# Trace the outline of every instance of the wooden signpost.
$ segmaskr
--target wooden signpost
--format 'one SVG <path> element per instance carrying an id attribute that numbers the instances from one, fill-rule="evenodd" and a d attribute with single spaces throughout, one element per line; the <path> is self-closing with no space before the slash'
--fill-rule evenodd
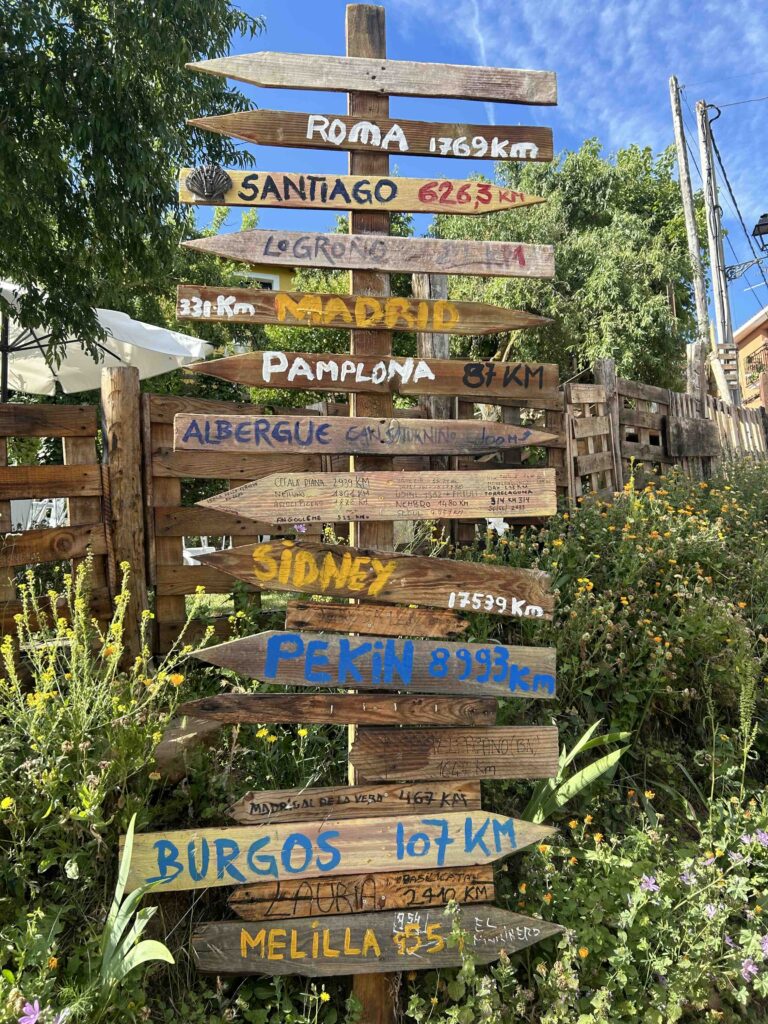
<path id="1" fill-rule="evenodd" d="M 436 273 L 502 277 L 551 278 L 555 275 L 552 246 L 516 242 L 474 241 L 347 234 L 306 233 L 255 229 L 188 240 L 181 244 L 188 248 L 239 262 L 295 267 L 314 267 L 334 270 L 374 269 L 390 273 L 408 273 L 426 271 Z"/>
<path id="2" fill-rule="evenodd" d="M 192 950 L 198 969 L 204 972 L 221 974 L 300 974 L 312 977 L 369 972 L 425 970 L 461 965 L 463 951 L 449 942 L 452 924 L 441 909 L 396 910 L 326 917 L 273 920 L 263 924 L 247 925 L 240 922 L 207 923 L 199 926 L 192 939 Z M 502 951 L 513 953 L 563 931 L 560 926 L 488 905 L 465 907 L 459 914 L 460 926 L 469 935 L 467 952 L 479 963 L 489 963 L 499 958 Z"/>
<path id="3" fill-rule="evenodd" d="M 420 300 L 403 298 L 288 292 L 241 288 L 180 285 L 177 289 L 177 319 L 183 319 L 351 329 L 384 327 L 390 330 L 434 332 L 479 335 L 541 326 L 551 322 L 546 318 L 520 311 L 473 302 L 450 302 L 446 300 Z"/>
<path id="4" fill-rule="evenodd" d="M 357 549 L 344 545 L 328 545 L 309 540 L 276 539 L 258 544 L 243 545 L 200 557 L 202 562 L 228 573 L 258 589 L 359 598 L 451 609 L 477 611 L 517 618 L 530 617 L 551 619 L 554 601 L 548 575 L 540 570 L 506 567 L 389 552 Z"/>
<path id="5" fill-rule="evenodd" d="M 322 878 L 258 883 L 234 889 L 229 898 L 228 904 L 242 920 L 256 921 L 287 917 L 320 917 L 335 914 L 363 913 L 390 909 L 434 906 L 440 908 L 453 899 L 460 904 L 492 902 L 495 894 L 493 868 L 487 864 L 476 867 L 419 871 L 398 871 L 340 876 L 329 879 Z"/>
<path id="6" fill-rule="evenodd" d="M 551 648 L 527 647 L 508 647 L 492 643 L 456 643 L 358 636 L 352 637 L 294 633 L 273 630 L 227 642 L 196 652 L 195 658 L 264 682 L 292 686 L 370 690 L 406 690 L 417 693 L 476 696 L 521 697 L 532 699 L 549 699 L 555 695 L 555 651 Z"/>
<path id="7" fill-rule="evenodd" d="M 329 473 L 274 473 L 250 483 L 199 502 L 199 506 L 242 515 L 277 525 L 333 522 L 407 520 L 474 519 L 485 516 L 498 516 L 512 519 L 550 516 L 556 512 L 555 469 L 452 472 L 448 471 Z"/>
<path id="8" fill-rule="evenodd" d="M 307 631 L 374 633 L 380 636 L 397 637 L 422 637 L 455 638 L 468 632 L 470 622 L 452 611 L 403 607 L 367 602 L 363 604 L 342 604 L 325 601 L 319 602 L 289 601 L 286 607 L 285 628 L 296 632 Z"/>
<path id="9" fill-rule="evenodd" d="M 402 417 L 379 419 L 371 417 L 271 416 L 207 416 L 180 414 L 174 419 L 174 449 L 187 451 L 316 453 L 323 454 L 390 454 L 394 455 L 430 454 L 480 455 L 499 450 L 545 444 L 558 439 L 555 435 L 525 427 L 481 421 L 410 419 Z"/>
<path id="10" fill-rule="evenodd" d="M 491 402 L 495 399 L 530 400 L 538 409 L 558 400 L 558 372 L 555 364 L 421 359 L 417 358 L 370 355 L 307 354 L 268 350 L 247 353 L 189 365 L 184 369 L 251 386 L 301 390 L 319 390 L 352 394 L 455 395 L 476 402 Z M 393 414 L 388 410 L 383 416 L 389 418 Z"/>
<path id="11" fill-rule="evenodd" d="M 268 88 L 373 93 L 380 96 L 391 95 L 469 99 L 538 105 L 554 105 L 557 101 L 556 78 L 554 72 L 392 60 L 351 56 L 330 56 L 262 51 L 186 64 L 187 68 Z"/>
<path id="12" fill-rule="evenodd" d="M 310 114 L 261 109 L 192 119 L 188 123 L 192 126 L 256 144 L 314 149 L 331 149 L 345 151 L 393 152 L 398 155 L 436 156 L 480 159 L 534 161 L 551 161 L 553 157 L 552 129 L 544 127 L 512 126 L 488 126 L 458 123 L 434 123 L 387 118 Z M 470 205 L 465 197 L 473 192 L 474 183 L 460 181 L 451 189 L 446 189 L 443 204 L 437 208 L 445 212 L 447 205 Z M 303 188 L 294 173 L 292 178 L 299 193 L 312 189 L 312 182 L 306 179 Z M 410 193 L 414 195 L 427 184 L 426 180 L 410 179 L 418 184 Z M 491 193 L 484 190 L 479 204 L 483 206 Z M 322 191 L 322 175 L 315 187 L 315 194 Z M 381 181 L 399 181 L 382 176 Z M 459 189 L 466 189 L 459 199 Z"/>
<path id="13" fill-rule="evenodd" d="M 435 813 L 353 819 L 328 818 L 318 821 L 267 824 L 255 826 L 207 828 L 135 835 L 127 892 L 146 884 L 157 884 L 157 891 L 199 889 L 261 881 L 383 871 L 394 868 L 445 868 L 490 863 L 550 837 L 553 829 L 483 811 Z"/>
<path id="14" fill-rule="evenodd" d="M 362 781 L 383 781 L 400 778 L 410 781 L 441 779 L 514 779 L 555 777 L 558 770 L 558 743 L 556 727 L 526 727 L 406 729 L 396 731 L 376 728 L 359 728 L 348 756 Z"/>
<path id="15" fill-rule="evenodd" d="M 250 792 L 229 809 L 230 816 L 239 824 L 252 825 L 266 822 L 313 821 L 329 818 L 340 819 L 439 812 L 477 811 L 481 809 L 480 781 L 442 782 L 438 781 L 416 786 L 403 783 L 380 785 L 365 785 Z"/>
<path id="16" fill-rule="evenodd" d="M 490 698 L 427 697 L 423 696 L 374 694 L 365 695 L 341 694 L 331 700 L 322 694 L 227 693 L 206 697 L 181 705 L 176 714 L 218 721 L 223 724 L 272 723 L 387 725 L 494 725 L 496 718 L 497 702 Z"/>

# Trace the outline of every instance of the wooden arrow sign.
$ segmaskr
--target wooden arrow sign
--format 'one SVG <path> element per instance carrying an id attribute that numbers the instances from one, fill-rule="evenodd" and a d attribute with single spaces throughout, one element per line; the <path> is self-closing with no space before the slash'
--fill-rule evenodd
<path id="1" fill-rule="evenodd" d="M 296 632 L 307 631 L 354 633 L 375 633 L 380 636 L 395 637 L 416 637 L 457 638 L 469 630 L 469 620 L 462 618 L 454 611 L 392 606 L 367 602 L 363 604 L 344 604 L 325 601 L 319 602 L 289 601 L 286 606 L 285 628 Z"/>
<path id="2" fill-rule="evenodd" d="M 218 415 L 177 414 L 174 420 L 174 450 L 252 453 L 258 452 L 287 453 L 406 455 L 445 454 L 481 455 L 498 450 L 546 444 L 557 440 L 557 436 L 530 428 L 477 420 L 445 420 L 361 417 Z"/>
<path id="3" fill-rule="evenodd" d="M 553 137 L 551 128 L 520 126 L 493 126 L 459 123 L 437 123 L 385 118 L 362 119 L 354 116 L 311 114 L 271 110 L 255 110 L 192 119 L 188 123 L 192 126 L 261 145 L 344 151 L 393 152 L 399 155 L 434 156 L 498 160 L 549 161 L 553 160 Z M 367 201 L 367 189 L 376 189 L 375 181 L 394 182 L 402 201 L 409 192 L 413 203 L 427 180 L 387 178 L 372 179 L 338 178 L 331 175 L 305 175 L 287 175 L 292 185 L 274 180 L 274 192 L 284 200 L 289 187 L 293 198 L 311 197 L 311 201 L 330 197 L 337 191 L 342 197 L 356 187 L 345 183 L 361 180 L 368 184 L 360 186 L 360 195 Z M 490 206 L 492 193 L 484 189 L 478 192 L 472 188 L 459 194 L 460 188 L 473 183 L 458 181 L 449 188 L 441 182 L 438 191 L 444 193 L 445 199 L 427 197 L 427 202 L 437 203 L 438 209 L 424 211 L 421 206 L 402 208 L 414 212 L 446 212 L 447 207 L 466 205 L 469 212 L 480 212 L 486 205 Z M 250 177 L 252 189 L 273 191 L 271 186 L 263 184 L 268 176 L 278 177 L 276 172 L 262 172 L 261 176 L 247 172 L 235 172 Z M 389 201 L 390 186 L 382 185 L 382 199 Z M 475 196 L 480 205 L 473 210 Z"/>
<path id="4" fill-rule="evenodd" d="M 239 824 L 248 825 L 293 821 L 318 821 L 326 818 L 343 819 L 439 812 L 477 811 L 481 809 L 480 783 L 476 781 L 448 782 L 431 782 L 416 786 L 402 783 L 381 785 L 364 785 L 249 792 L 229 809 L 230 816 Z"/>
<path id="5" fill-rule="evenodd" d="M 127 891 L 156 882 L 159 891 L 195 889 L 272 880 L 393 870 L 393 865 L 405 869 L 443 868 L 490 863 L 551 836 L 553 829 L 483 811 L 478 812 L 380 817 L 347 820 L 330 818 L 319 821 L 226 828 L 207 828 L 135 835 Z"/>
<path id="6" fill-rule="evenodd" d="M 493 868 L 489 864 L 476 867 L 419 871 L 397 871 L 374 874 L 359 874 L 324 878 L 263 882 L 235 888 L 228 898 L 229 907 L 243 920 L 256 921 L 287 917 L 296 918 L 372 912 L 400 908 L 443 906 L 451 900 L 463 904 L 493 901 L 495 894 Z"/>
<path id="7" fill-rule="evenodd" d="M 509 697 L 513 695 L 536 699 L 552 698 L 555 692 L 555 652 L 554 648 L 508 647 L 491 643 L 466 644 L 358 636 L 350 637 L 268 631 L 221 644 L 195 652 L 195 658 L 264 682 L 290 686 L 371 690 L 404 690 L 432 694 Z"/>
<path id="8" fill-rule="evenodd" d="M 177 715 L 190 715 L 196 720 L 209 719 L 225 724 L 251 723 L 260 725 L 265 723 L 389 725 L 493 725 L 496 719 L 497 701 L 492 698 L 429 697 L 425 696 L 373 694 L 366 695 L 340 694 L 330 699 L 326 694 L 224 693 L 188 702 L 177 709 Z"/>
<path id="9" fill-rule="evenodd" d="M 394 910 L 311 919 L 291 918 L 250 925 L 239 922 L 205 923 L 192 936 L 192 952 L 198 969 L 206 973 L 244 975 L 248 974 L 326 976 L 367 973 L 430 970 L 462 964 L 462 953 L 456 945 L 448 944 L 452 922 L 441 909 Z M 497 959 L 502 951 L 513 953 L 563 931 L 558 925 L 483 904 L 476 907 L 465 907 L 459 913 L 461 929 L 469 934 L 469 951 L 476 962 L 489 963 Z"/>
<path id="10" fill-rule="evenodd" d="M 366 781 L 386 781 L 394 778 L 412 781 L 439 779 L 525 779 L 554 777 L 558 771 L 558 731 L 556 727 L 516 727 L 409 729 L 359 728 L 349 755 L 350 763 L 356 768 L 359 779 Z"/>
<path id="11" fill-rule="evenodd" d="M 199 506 L 246 516 L 277 525 L 294 523 L 443 519 L 475 519 L 488 516 L 509 518 L 550 516 L 556 513 L 555 469 L 453 472 L 448 471 L 352 473 L 275 473 L 197 503 Z"/>
<path id="12" fill-rule="evenodd" d="M 248 353 L 191 364 L 186 369 L 249 386 L 347 393 L 373 392 L 380 393 L 395 392 L 405 395 L 454 395 L 476 402 L 491 402 L 495 398 L 526 401 L 538 408 L 546 408 L 561 400 L 558 391 L 559 376 L 557 364 L 415 359 L 410 357 L 366 357 L 331 354 L 308 354 L 268 350 Z"/>
<path id="13" fill-rule="evenodd" d="M 415 272 L 507 277 L 550 278 L 554 276 L 553 246 L 501 241 L 468 241 L 371 235 L 306 233 L 262 230 L 257 229 L 187 240 L 183 245 L 194 250 L 245 263 L 325 268 L 334 270 L 369 269 L 393 273 L 411 273 Z"/>
<path id="14" fill-rule="evenodd" d="M 471 610 L 512 617 L 551 618 L 554 604 L 548 575 L 538 570 L 498 566 L 350 547 L 346 545 L 327 545 L 309 540 L 276 539 L 255 545 L 244 545 L 201 556 L 201 561 L 260 589 L 371 599 L 384 603 L 397 602 L 432 607 Z"/>
<path id="15" fill-rule="evenodd" d="M 379 59 L 261 51 L 186 64 L 189 69 L 229 78 L 266 88 L 272 88 L 342 92 L 354 91 L 390 95 L 469 99 L 535 105 L 554 105 L 557 101 L 556 77 L 555 72 Z"/>
<path id="16" fill-rule="evenodd" d="M 348 329 L 382 329 L 402 331 L 447 332 L 454 334 L 486 334 L 542 326 L 552 321 L 532 314 L 479 303 L 415 299 L 272 291 L 261 289 L 180 285 L 177 289 L 177 319 L 202 320 Z"/>

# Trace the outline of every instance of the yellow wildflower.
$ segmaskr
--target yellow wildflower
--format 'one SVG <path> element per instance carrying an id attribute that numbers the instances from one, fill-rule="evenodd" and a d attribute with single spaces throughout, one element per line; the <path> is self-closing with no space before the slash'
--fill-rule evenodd
<path id="1" fill-rule="evenodd" d="M 577 819 L 573 819 L 568 822 L 570 829 L 575 829 L 577 828 L 579 823 Z"/>
<path id="2" fill-rule="evenodd" d="M 48 960 L 48 968 L 52 970 L 57 970 L 59 963 L 58 958 L 54 956 L 50 956 Z"/>
<path id="3" fill-rule="evenodd" d="M 598 832 L 596 832 L 593 837 L 596 844 L 598 844 L 602 843 L 604 837 L 602 833 Z"/>
<path id="4" fill-rule="evenodd" d="M 551 893 L 547 892 L 549 893 L 544 894 L 543 899 L 547 904 L 551 903 L 553 898 Z"/>
<path id="5" fill-rule="evenodd" d="M 558 538 L 552 541 L 552 546 L 555 547 L 559 547 L 563 546 L 564 542 L 562 539 Z"/>
<path id="6" fill-rule="evenodd" d="M 271 744 L 277 742 L 278 737 L 274 734 L 270 734 L 266 737 L 266 741 Z"/>
<path id="7" fill-rule="evenodd" d="M 546 855 L 552 847 L 546 844 L 541 843 L 543 844 L 539 844 L 537 848 L 539 852 Z"/>
<path id="8" fill-rule="evenodd" d="M 589 951 L 587 947 L 581 946 L 578 951 L 578 954 L 581 959 L 586 959 L 589 955 Z"/>
<path id="9" fill-rule="evenodd" d="M 301 738 L 306 738 L 308 735 L 308 729 L 304 728 L 299 728 L 297 732 L 298 736 Z"/>
<path id="10" fill-rule="evenodd" d="M 320 994 L 320 1001 L 325 1003 L 330 1001 L 330 996 L 328 992 L 324 991 L 323 990 Z"/>
<path id="11" fill-rule="evenodd" d="M 169 682 L 175 687 L 179 687 L 183 683 L 185 678 L 183 674 L 179 673 L 172 673 L 169 678 Z"/>
<path id="12" fill-rule="evenodd" d="M 568 863 L 574 866 L 578 863 L 578 858 L 575 856 L 571 856 Z"/>
<path id="13" fill-rule="evenodd" d="M 8 810 L 13 808 L 15 804 L 15 800 L 9 796 L 5 796 L 0 802 L 0 809 L 4 810 Z"/>
<path id="14" fill-rule="evenodd" d="M 437 997 L 436 996 L 432 996 L 430 1000 L 432 1006 L 437 1006 L 439 1001 Z"/>
<path id="15" fill-rule="evenodd" d="M 743 609 L 747 607 L 747 603 L 743 601 L 741 601 L 737 602 L 737 608 Z"/>
<path id="16" fill-rule="evenodd" d="M 149 779 L 153 781 L 157 781 L 161 779 L 161 775 L 160 772 L 154 771 L 150 773 L 149 774 Z"/>
<path id="17" fill-rule="evenodd" d="M 263 738 L 267 736 L 269 732 L 267 728 L 262 727 L 257 731 L 256 736 L 258 738 Z"/>
<path id="18" fill-rule="evenodd" d="M 587 814 L 584 819 L 585 824 L 590 825 L 593 821 L 593 816 L 589 814 Z"/>
<path id="19" fill-rule="evenodd" d="M 654 799 L 656 794 L 653 790 L 649 789 L 648 789 L 644 791 L 645 798 L 649 800 L 650 800 Z"/>

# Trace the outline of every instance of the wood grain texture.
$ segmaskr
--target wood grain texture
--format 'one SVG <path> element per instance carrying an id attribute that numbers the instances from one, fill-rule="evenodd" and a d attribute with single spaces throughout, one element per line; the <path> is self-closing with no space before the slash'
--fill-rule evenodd
<path id="1" fill-rule="evenodd" d="M 221 723 L 205 718 L 194 718 L 191 714 L 171 719 L 154 751 L 154 759 L 157 770 L 171 783 L 179 782 L 186 774 L 186 756 L 200 747 L 214 742 L 221 728 Z"/>
<path id="2" fill-rule="evenodd" d="M 229 809 L 230 816 L 237 822 L 246 825 L 266 822 L 317 821 L 329 818 L 340 819 L 374 817 L 452 811 L 478 811 L 482 808 L 480 783 L 476 781 L 430 782 L 417 786 L 400 783 L 381 785 L 305 788 L 299 789 L 249 792 Z"/>
<path id="3" fill-rule="evenodd" d="M 253 53 L 188 63 L 187 68 L 263 87 L 340 92 L 358 91 L 377 94 L 467 99 L 535 105 L 553 105 L 558 103 L 555 72 L 478 66 L 393 60 L 377 58 L 286 53 L 261 51 Z"/>
<path id="4" fill-rule="evenodd" d="M 277 291 L 230 287 L 214 287 L 186 284 L 177 286 L 176 316 L 180 320 L 233 322 L 348 329 L 360 328 L 367 329 L 385 328 L 396 331 L 420 331 L 478 335 L 543 326 L 552 321 L 527 312 L 480 303 L 425 300 L 391 297 Z"/>
<path id="5" fill-rule="evenodd" d="M 189 125 L 256 144 L 284 147 L 406 155 L 542 162 L 553 160 L 553 130 L 545 127 L 422 122 L 371 115 L 310 114 L 261 109 L 192 119 Z M 471 182 L 465 192 L 459 192 L 465 182 L 457 181 L 449 191 L 443 184 L 432 202 L 423 203 L 418 197 L 426 184 L 438 184 L 430 179 L 393 178 L 375 175 L 371 178 L 360 175 L 339 176 L 276 172 L 234 172 L 229 172 L 234 187 L 224 194 L 225 203 L 234 192 L 240 203 L 249 196 L 259 206 L 258 197 L 266 192 L 271 201 L 268 205 L 311 205 L 334 208 L 327 199 L 347 196 L 347 202 L 338 209 L 379 208 L 417 212 L 452 212 L 450 206 L 466 207 L 468 213 L 507 208 L 516 205 L 515 197 L 524 195 L 502 188 L 475 190 Z M 183 177 L 180 181 L 180 197 L 193 196 Z M 378 193 L 386 201 L 370 202 Z"/>
<path id="6" fill-rule="evenodd" d="M 463 959 L 457 946 L 447 945 L 452 923 L 440 909 L 421 908 L 413 911 L 395 910 L 326 917 L 273 920 L 258 925 L 235 922 L 207 923 L 198 927 L 192 938 L 192 952 L 198 970 L 208 973 L 242 975 L 252 974 L 283 975 L 293 974 L 318 977 L 369 972 L 427 970 L 460 965 Z M 459 915 L 461 928 L 469 935 L 469 951 L 476 962 L 486 964 L 498 959 L 501 952 L 513 953 L 564 931 L 558 925 L 484 904 L 462 908 Z"/>
<path id="7" fill-rule="evenodd" d="M 473 519 L 488 516 L 509 518 L 550 516 L 556 513 L 555 469 L 464 471 L 429 471 L 417 473 L 383 472 L 292 474 L 277 473 L 199 502 L 199 506 L 247 516 L 276 524 L 398 520 Z"/>
<path id="8" fill-rule="evenodd" d="M 201 536 L 231 536 L 235 539 L 256 534 L 271 534 L 275 528 L 269 524 L 242 517 L 195 506 L 189 507 L 154 507 L 154 514 L 156 535 L 161 538 L 170 537 Z"/>
<path id="9" fill-rule="evenodd" d="M 0 500 L 5 499 L 99 496 L 102 492 L 101 469 L 99 465 L 70 466 L 62 465 L 0 467 Z"/>
<path id="10" fill-rule="evenodd" d="M 340 876 L 327 880 L 322 878 L 258 883 L 234 889 L 228 899 L 229 906 L 242 920 L 257 921 L 286 917 L 296 918 L 372 912 L 391 909 L 442 906 L 453 899 L 461 905 L 492 901 L 495 895 L 493 867 L 488 864 L 464 869 L 389 872 Z"/>
<path id="11" fill-rule="evenodd" d="M 182 245 L 193 250 L 240 262 L 295 267 L 316 267 L 336 270 L 369 269 L 389 273 L 433 272 L 437 273 L 503 277 L 550 278 L 554 276 L 553 246 L 513 242 L 469 241 L 424 238 L 371 236 L 360 234 L 337 234 L 305 233 L 254 229 L 187 240 Z"/>
<path id="12" fill-rule="evenodd" d="M 454 395 L 468 398 L 475 402 L 490 402 L 494 399 L 529 400 L 533 403 L 552 401 L 558 398 L 559 375 L 556 364 L 450 360 L 430 360 L 396 357 L 385 354 L 356 355 L 351 357 L 334 354 L 305 354 L 289 352 L 264 351 L 247 353 L 192 364 L 184 369 L 251 386 L 294 389 L 315 391 L 417 395 Z M 378 412 L 356 408 L 354 415 L 391 417 L 392 412 Z M 179 409 L 192 414 L 195 409 Z M 365 332 L 379 334 L 383 331 Z"/>
<path id="13" fill-rule="evenodd" d="M 83 557 L 90 551 L 95 555 L 105 555 L 107 550 L 104 522 L 90 525 L 29 530 L 18 534 L 6 534 L 0 541 L 0 566 L 7 567 L 56 561 L 64 559 Z"/>
<path id="14" fill-rule="evenodd" d="M 492 643 L 467 644 L 418 640 L 379 639 L 375 636 L 348 637 L 318 634 L 269 631 L 231 641 L 195 652 L 195 658 L 261 681 L 281 685 L 329 688 L 344 687 L 362 690 L 403 690 L 433 694 L 508 697 L 512 695 L 533 699 L 548 699 L 555 695 L 555 650 L 551 648 L 507 647 Z"/>
<path id="15" fill-rule="evenodd" d="M 374 694 L 365 695 L 341 694 L 331 697 L 325 694 L 227 693 L 206 697 L 183 704 L 177 710 L 177 715 L 189 715 L 197 719 L 215 720 L 223 724 L 245 724 L 285 723 L 345 725 L 462 725 L 477 726 L 495 724 L 498 701 L 492 698 L 469 698 Z"/>
<path id="16" fill-rule="evenodd" d="M 135 835 L 126 891 L 157 880 L 157 892 L 225 886 L 263 881 L 269 876 L 276 880 L 391 870 L 394 863 L 403 869 L 463 866 L 490 863 L 549 837 L 553 829 L 483 811 L 471 812 L 447 812 L 425 818 L 421 814 L 353 819 L 333 819 L 296 823 L 273 823 L 235 827 L 213 827 Z"/>
<path id="17" fill-rule="evenodd" d="M 207 200 L 187 188 L 187 179 L 194 169 L 185 167 L 179 174 L 179 202 L 187 204 L 330 210 L 453 213 L 475 215 L 535 205 L 546 200 L 542 197 L 475 180 L 388 177 L 379 175 L 342 175 L 284 172 L 227 170 L 233 185 L 220 196 Z M 425 125 L 419 122 L 386 122 L 392 125 L 407 125 L 429 130 L 419 133 L 423 141 L 407 151 L 430 153 L 429 145 L 433 138 L 433 155 L 439 155 L 450 142 L 452 151 L 465 148 L 471 157 L 479 150 L 496 151 L 499 159 L 514 153 L 527 160 L 552 160 L 552 135 L 549 129 L 494 128 L 466 125 Z M 293 140 L 273 143 L 311 148 L 379 150 L 382 144 L 366 143 L 356 131 L 352 140 L 338 147 L 333 140 L 306 139 L 307 115 L 260 110 L 198 119 L 189 123 L 229 136 L 245 138 L 253 142 L 264 141 L 270 134 L 258 131 L 258 125 L 266 123 L 264 115 L 277 114 L 279 120 L 273 125 L 274 137 Z M 355 119 L 331 116 L 327 120 L 355 126 Z M 296 118 L 298 130 L 288 131 Z"/>
<path id="18" fill-rule="evenodd" d="M 289 461 L 325 454 L 407 455 L 444 454 L 481 455 L 500 450 L 546 444 L 557 440 L 556 435 L 521 426 L 510 426 L 479 420 L 443 420 L 361 417 L 308 417 L 262 416 L 201 417 L 193 415 L 178 415 L 174 423 L 174 452 L 206 453 L 215 468 L 221 460 L 229 465 L 233 456 L 257 456 L 268 465 L 270 461 L 284 460 L 290 464 L 276 467 L 286 471 L 295 469 Z M 296 469 L 321 468 L 300 464 Z M 243 467 L 242 476 L 249 475 Z"/>
<path id="19" fill-rule="evenodd" d="M 423 637 L 454 638 L 468 632 L 470 622 L 452 611 L 398 607 L 367 602 L 363 604 L 341 604 L 329 602 L 311 602 L 289 601 L 286 607 L 285 630 L 355 633 L 373 633 L 386 637 Z"/>
<path id="20" fill-rule="evenodd" d="M 541 571 L 349 547 L 345 545 L 327 545 L 308 540 L 275 539 L 255 545 L 238 546 L 200 557 L 202 563 L 228 573 L 245 582 L 262 589 L 340 597 L 371 598 L 383 603 L 400 603 L 448 609 L 480 610 L 510 617 L 531 617 L 551 619 L 554 605 L 549 576 Z M 410 609 L 401 621 L 406 623 L 415 610 Z M 318 605 L 320 622 L 326 605 Z M 411 627 L 404 635 L 419 635 Z"/>
<path id="21" fill-rule="evenodd" d="M 717 424 L 710 420 L 667 416 L 667 442 L 668 454 L 677 458 L 694 457 L 716 457 L 722 455 L 722 448 Z"/>
<path id="22" fill-rule="evenodd" d="M 558 770 L 558 732 L 555 726 L 514 727 L 409 729 L 359 728 L 348 757 L 363 781 L 390 781 L 396 778 L 411 781 L 438 779 L 534 779 L 555 777 Z"/>
<path id="23" fill-rule="evenodd" d="M 23 437 L 95 437 L 98 429 L 96 407 L 87 405 L 64 406 L 58 405 L 35 405 L 8 403 L 0 405 L 0 437 L 18 436 Z"/>
<path id="24" fill-rule="evenodd" d="M 313 472 L 322 468 L 320 454 L 308 452 L 277 453 L 221 451 L 211 448 L 194 451 L 186 450 L 174 451 L 173 447 L 156 447 L 152 454 L 152 474 L 157 478 L 167 477 L 213 479 L 227 479 L 232 481 L 251 480 L 280 471 L 289 472 Z"/>

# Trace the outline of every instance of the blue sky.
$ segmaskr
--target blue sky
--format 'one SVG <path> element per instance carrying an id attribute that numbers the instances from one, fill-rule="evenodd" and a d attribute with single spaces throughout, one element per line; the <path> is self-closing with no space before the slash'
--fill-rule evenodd
<path id="1" fill-rule="evenodd" d="M 392 116 L 428 120 L 544 125 L 553 127 L 556 150 L 577 148 L 585 138 L 597 136 L 608 153 L 634 142 L 658 151 L 673 141 L 668 94 L 668 76 L 675 73 L 685 88 L 683 108 L 688 136 L 698 163 L 698 148 L 692 111 L 698 98 L 724 106 L 714 129 L 725 166 L 749 231 L 768 206 L 768 101 L 738 102 L 768 96 L 768 9 L 762 0 L 560 0 L 385 0 L 389 58 L 555 70 L 558 75 L 559 105 L 555 108 L 392 97 Z M 232 53 L 254 50 L 342 54 L 346 0 L 239 0 L 246 11 L 266 17 L 267 31 L 253 42 L 233 39 Z M 268 170 L 345 172 L 346 153 L 253 147 L 258 167 Z M 243 87 L 258 107 L 324 113 L 344 113 L 345 95 Z M 464 177 L 478 170 L 491 175 L 493 165 L 485 161 L 406 157 L 391 160 L 402 175 Z M 730 286 L 734 325 L 738 326 L 768 303 L 768 289 L 755 268 Z M 260 225 L 296 230 L 331 229 L 334 218 L 321 212 L 260 211 Z M 752 258 L 723 188 L 721 200 L 734 253 L 726 246 L 726 263 Z M 229 225 L 238 227 L 238 211 L 231 211 Z M 426 219 L 421 217 L 417 230 L 425 229 Z M 700 182 L 693 166 L 695 188 Z"/>

